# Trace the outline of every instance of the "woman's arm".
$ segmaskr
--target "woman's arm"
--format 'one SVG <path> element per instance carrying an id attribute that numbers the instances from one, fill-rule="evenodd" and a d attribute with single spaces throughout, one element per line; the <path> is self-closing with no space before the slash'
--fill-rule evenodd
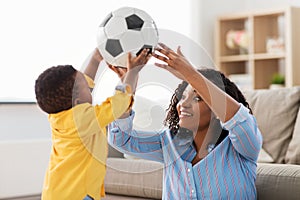
<path id="1" fill-rule="evenodd" d="M 195 68 L 191 67 L 190 68 L 186 68 L 186 70 L 182 70 L 182 73 L 185 78 L 189 84 L 193 87 L 206 103 L 210 108 L 222 122 L 225 122 L 232 118 L 238 110 L 240 106 L 237 101 L 210 81 L 200 73 L 195 69 Z"/>
<path id="2" fill-rule="evenodd" d="M 165 132 L 149 132 L 134 130 L 132 129 L 133 125 L 134 111 L 128 118 L 120 119 L 115 121 L 108 126 L 108 142 L 117 149 L 122 152 L 142 158 L 150 160 L 158 161 L 159 162 L 163 162 L 163 157 L 161 139 L 161 134 L 165 134 Z"/>
<path id="3" fill-rule="evenodd" d="M 223 127 L 229 131 L 229 136 L 235 149 L 242 155 L 247 158 L 255 161 L 261 148 L 262 142 L 262 138 L 255 119 L 249 112 L 250 111 L 226 93 L 205 77 L 194 68 L 182 54 L 179 47 L 176 53 L 163 44 L 160 44 L 162 48 L 157 50 L 165 56 L 161 56 L 156 54 L 153 56 L 168 64 L 156 64 L 156 65 L 169 71 L 179 78 L 180 78 L 188 82 L 197 92 L 210 108 L 223 123 Z"/>
<path id="4" fill-rule="evenodd" d="M 258 155 L 261 149 L 262 145 L 262 136 L 258 128 L 256 120 L 253 115 L 250 114 L 248 109 L 242 105 L 241 105 L 239 109 L 232 119 L 228 120 L 226 123 L 222 123 L 223 128 L 229 131 L 229 137 L 236 151 L 244 157 L 255 162 L 257 161 Z"/>
<path id="5" fill-rule="evenodd" d="M 180 48 L 178 48 L 177 53 L 172 50 L 165 45 L 160 43 L 161 48 L 156 49 L 165 56 L 163 56 L 156 54 L 152 55 L 167 64 L 162 64 L 156 63 L 156 65 L 160 67 L 168 70 L 176 76 L 187 81 L 197 92 L 210 108 L 222 122 L 225 122 L 232 118 L 238 110 L 240 106 L 238 102 L 226 93 L 219 88 L 195 69 L 183 55 L 181 52 Z"/>

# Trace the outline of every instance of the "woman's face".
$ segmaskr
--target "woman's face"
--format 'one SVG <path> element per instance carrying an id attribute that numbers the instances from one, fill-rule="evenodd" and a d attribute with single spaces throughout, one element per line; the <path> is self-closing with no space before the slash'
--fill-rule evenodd
<path id="1" fill-rule="evenodd" d="M 182 97 L 180 100 L 177 105 L 177 110 L 179 118 L 179 126 L 185 128 L 189 129 L 194 132 L 196 132 L 199 130 L 206 128 L 209 124 L 211 117 L 211 111 L 210 109 L 193 88 L 192 88 L 189 84 L 183 93 Z"/>

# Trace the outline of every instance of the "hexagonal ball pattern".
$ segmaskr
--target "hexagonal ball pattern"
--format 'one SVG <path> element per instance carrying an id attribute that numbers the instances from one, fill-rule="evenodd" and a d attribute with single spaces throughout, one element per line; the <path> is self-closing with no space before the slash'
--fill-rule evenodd
<path id="1" fill-rule="evenodd" d="M 144 44 L 144 41 L 140 32 L 134 31 L 130 31 L 130 30 L 126 32 L 120 37 L 120 42 L 122 47 L 123 47 L 124 52 L 131 52 L 135 54 Z"/>
<path id="2" fill-rule="evenodd" d="M 106 34 L 108 38 L 114 38 L 120 35 L 126 31 L 127 31 L 127 27 L 126 22 L 123 17 L 115 17 L 113 16 L 107 23 L 105 27 L 104 28 Z"/>
<path id="3" fill-rule="evenodd" d="M 123 18 L 127 16 L 129 16 L 135 13 L 136 11 L 136 9 L 132 7 L 124 7 L 120 8 L 112 12 L 113 16 L 123 17 Z"/>
<path id="4" fill-rule="evenodd" d="M 145 44 L 153 46 L 157 46 L 156 45 L 158 42 L 158 33 L 156 29 L 152 27 L 155 27 L 153 22 L 145 22 L 143 27 L 141 31 L 141 36 L 142 34 L 143 41 L 145 41 Z"/>

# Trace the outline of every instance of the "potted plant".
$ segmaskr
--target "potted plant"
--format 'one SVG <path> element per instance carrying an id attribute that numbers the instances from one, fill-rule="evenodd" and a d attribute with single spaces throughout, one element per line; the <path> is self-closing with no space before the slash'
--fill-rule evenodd
<path id="1" fill-rule="evenodd" d="M 284 86 L 285 81 L 285 77 L 282 75 L 278 73 L 274 73 L 276 74 L 273 74 L 271 81 L 270 89 L 283 88 Z"/>

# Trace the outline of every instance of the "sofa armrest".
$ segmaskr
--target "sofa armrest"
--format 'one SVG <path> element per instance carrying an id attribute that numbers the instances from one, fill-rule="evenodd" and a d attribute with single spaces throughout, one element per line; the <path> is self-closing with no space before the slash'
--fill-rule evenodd
<path id="1" fill-rule="evenodd" d="M 300 165 L 278 164 L 274 164 L 258 163 L 256 184 L 258 199 L 261 200 L 265 200 L 263 199 L 270 200 L 268 199 L 277 200 L 285 199 L 294 200 L 299 200 L 300 196 Z"/>

